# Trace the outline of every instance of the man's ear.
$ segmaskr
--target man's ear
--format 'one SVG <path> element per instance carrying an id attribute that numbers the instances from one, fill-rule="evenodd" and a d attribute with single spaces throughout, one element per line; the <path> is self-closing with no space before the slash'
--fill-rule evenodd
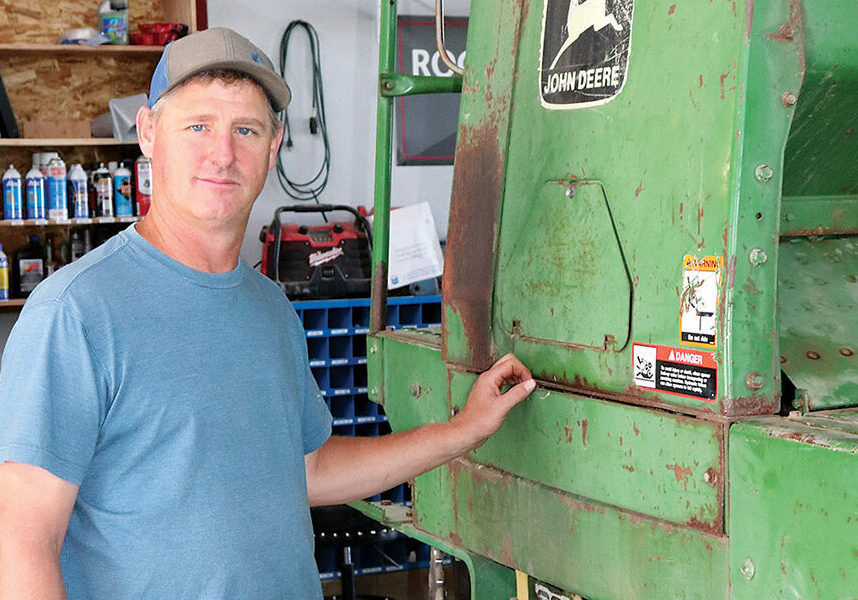
<path id="1" fill-rule="evenodd" d="M 138 139 L 138 143 L 141 149 L 143 155 L 151 159 L 153 145 L 155 125 L 151 109 L 146 106 L 142 106 L 138 111 L 136 119 L 136 124 Z"/>
<path id="2" fill-rule="evenodd" d="M 282 122 L 280 122 L 271 142 L 269 158 L 269 171 L 273 169 L 276 164 L 277 156 L 284 133 L 284 127 Z"/>

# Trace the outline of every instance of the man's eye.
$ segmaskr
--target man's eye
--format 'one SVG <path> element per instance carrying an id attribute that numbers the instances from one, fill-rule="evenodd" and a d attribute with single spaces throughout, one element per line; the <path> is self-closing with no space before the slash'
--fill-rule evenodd
<path id="1" fill-rule="evenodd" d="M 236 129 L 240 135 L 245 136 L 249 135 L 253 133 L 253 129 L 246 127 L 240 127 Z"/>
<path id="2" fill-rule="evenodd" d="M 204 130 L 204 125 L 200 124 L 194 124 L 189 127 L 189 129 L 196 132 L 200 132 Z"/>

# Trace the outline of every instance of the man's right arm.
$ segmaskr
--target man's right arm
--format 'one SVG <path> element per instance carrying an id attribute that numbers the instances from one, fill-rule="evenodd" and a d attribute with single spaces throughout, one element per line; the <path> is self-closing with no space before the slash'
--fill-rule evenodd
<path id="1" fill-rule="evenodd" d="M 79 486 L 66 481 L 39 467 L 13 462 L 0 463 L 0 598 L 14 600 L 25 599 L 54 600 L 65 599 L 65 591 L 60 569 L 60 553 Z"/>

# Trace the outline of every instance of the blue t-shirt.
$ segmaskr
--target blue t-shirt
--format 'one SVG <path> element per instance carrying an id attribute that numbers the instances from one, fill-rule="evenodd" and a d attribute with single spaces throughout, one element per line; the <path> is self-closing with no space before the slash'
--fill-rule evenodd
<path id="1" fill-rule="evenodd" d="M 182 598 L 321 599 L 307 496 L 303 457 L 329 439 L 332 420 L 307 364 L 306 343 L 298 317 L 277 286 L 242 262 L 231 272 L 213 274 L 196 271 L 169 258 L 143 239 L 132 226 L 89 254 L 46 279 L 30 297 L 8 340 L 0 374 L 0 460 L 36 465 L 80 486 L 62 552 L 62 570 L 69 599 Z"/>

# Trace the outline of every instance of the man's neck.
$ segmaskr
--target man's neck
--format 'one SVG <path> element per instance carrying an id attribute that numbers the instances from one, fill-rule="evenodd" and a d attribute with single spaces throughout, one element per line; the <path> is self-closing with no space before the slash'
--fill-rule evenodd
<path id="1" fill-rule="evenodd" d="M 196 225 L 185 225 L 175 220 L 170 220 L 159 212 L 154 203 L 148 214 L 136 227 L 139 234 L 159 250 L 171 258 L 189 267 L 202 272 L 217 273 L 230 271 L 236 267 L 245 227 L 224 227 L 223 223 L 208 227 Z"/>

